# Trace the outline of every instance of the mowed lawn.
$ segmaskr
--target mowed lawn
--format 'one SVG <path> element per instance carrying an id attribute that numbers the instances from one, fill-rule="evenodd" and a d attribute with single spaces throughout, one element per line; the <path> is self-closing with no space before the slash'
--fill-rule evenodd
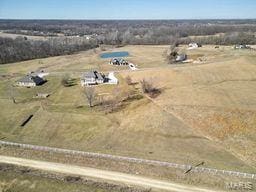
<path id="1" fill-rule="evenodd" d="M 255 80 L 255 66 L 253 54 L 248 52 L 236 52 L 229 47 L 223 47 L 217 50 L 210 46 L 195 50 L 187 50 L 184 46 L 179 49 L 195 59 L 202 56 L 203 62 L 198 64 L 170 65 L 166 64 L 164 53 L 169 46 L 128 46 L 120 48 L 110 49 L 106 51 L 127 51 L 131 54 L 127 59 L 139 66 L 140 71 L 131 72 L 125 67 L 120 68 L 108 65 L 108 60 L 99 58 L 100 50 L 83 52 L 73 55 L 34 60 L 0 66 L 1 74 L 8 76 L 0 79 L 0 105 L 2 109 L 0 113 L 1 120 L 0 129 L 0 135 L 1 139 L 27 143 L 115 154 L 147 158 L 181 163 L 196 164 L 204 161 L 208 167 L 254 171 L 244 160 L 230 150 L 227 139 L 223 141 L 225 145 L 220 142 L 218 135 L 212 134 L 209 130 L 217 129 L 214 123 L 210 124 L 204 121 L 204 115 L 219 112 L 219 108 L 226 110 L 237 109 L 255 111 Z M 139 92 L 139 84 L 129 87 L 124 80 L 129 74 L 135 83 L 144 78 L 152 80 L 157 87 L 161 88 L 162 92 L 153 102 L 146 97 L 136 100 L 127 101 L 125 106 L 113 113 L 107 113 L 99 106 L 88 108 L 83 88 L 78 84 L 81 73 L 92 69 L 97 69 L 101 71 L 118 71 L 117 75 L 120 81 L 120 85 L 104 85 L 95 87 L 97 94 L 111 95 L 116 89 L 120 91 L 131 90 Z M 42 86 L 34 88 L 20 88 L 11 86 L 15 81 L 29 71 L 33 71 L 39 68 L 45 68 L 50 74 L 47 78 L 48 82 Z M 65 74 L 70 74 L 71 77 L 76 79 L 77 85 L 70 87 L 62 87 L 61 80 Z M 50 97 L 46 99 L 34 99 L 33 96 L 37 93 L 49 93 Z M 33 115 L 32 119 L 23 127 L 19 126 L 29 115 Z M 16 96 L 17 102 L 15 105 L 10 98 L 11 93 Z M 254 123 L 252 118 L 248 123 Z M 209 124 L 207 130 L 203 127 Z"/>

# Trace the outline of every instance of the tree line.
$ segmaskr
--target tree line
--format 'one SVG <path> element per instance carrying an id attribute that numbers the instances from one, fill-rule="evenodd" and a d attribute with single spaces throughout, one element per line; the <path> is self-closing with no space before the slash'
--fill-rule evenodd
<path id="1" fill-rule="evenodd" d="M 8 38 L 4 38 L 0 37 L 0 64 L 10 63 L 15 62 L 33 59 L 49 57 L 75 53 L 75 52 L 82 51 L 98 47 L 96 41 L 86 41 L 76 42 L 78 41 L 73 42 L 69 39 L 60 41 L 56 39 L 51 39 L 43 41 L 38 41 L 28 40 L 22 37 L 18 37 L 14 39 Z"/>

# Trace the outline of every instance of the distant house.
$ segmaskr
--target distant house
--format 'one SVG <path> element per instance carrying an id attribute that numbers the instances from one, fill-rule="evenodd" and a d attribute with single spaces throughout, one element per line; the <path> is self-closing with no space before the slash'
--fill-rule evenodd
<path id="1" fill-rule="evenodd" d="M 19 86 L 28 87 L 33 87 L 41 85 L 45 83 L 46 81 L 42 78 L 38 76 L 29 74 L 22 78 L 17 81 L 17 85 Z"/>
<path id="2" fill-rule="evenodd" d="M 181 62 L 186 60 L 187 59 L 187 55 L 185 54 L 180 54 L 176 56 L 175 62 Z"/>
<path id="3" fill-rule="evenodd" d="M 243 44 L 237 44 L 239 45 L 235 45 L 234 49 L 250 49 L 250 46 Z"/>
<path id="4" fill-rule="evenodd" d="M 118 66 L 123 65 L 128 65 L 129 63 L 129 62 L 121 58 L 113 58 L 112 60 L 111 58 L 110 64 L 113 65 L 120 65 Z"/>
<path id="5" fill-rule="evenodd" d="M 81 82 L 81 84 L 82 86 L 95 85 L 104 83 L 106 80 L 106 79 L 105 75 L 100 73 L 96 71 L 90 71 L 82 75 Z"/>
<path id="6" fill-rule="evenodd" d="M 138 70 L 136 66 L 132 63 L 129 63 L 129 68 L 132 70 Z"/>
<path id="7" fill-rule="evenodd" d="M 202 47 L 202 45 L 198 43 L 190 43 L 189 45 L 189 49 L 195 49 L 201 47 Z"/>

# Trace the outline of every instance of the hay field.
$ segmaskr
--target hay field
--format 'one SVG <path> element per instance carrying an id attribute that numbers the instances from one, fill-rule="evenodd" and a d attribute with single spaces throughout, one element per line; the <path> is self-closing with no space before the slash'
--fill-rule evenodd
<path id="1" fill-rule="evenodd" d="M 223 47 L 216 49 L 212 46 L 208 46 L 195 50 L 187 50 L 185 46 L 178 48 L 194 59 L 203 58 L 201 62 L 173 65 L 167 65 L 163 54 L 169 46 L 127 46 L 119 48 L 108 48 L 108 51 L 127 51 L 131 54 L 128 60 L 138 65 L 141 70 L 131 72 L 125 67 L 120 68 L 108 65 L 108 60 L 100 59 L 99 55 L 102 51 L 97 49 L 72 55 L 47 58 L 4 65 L 0 66 L 1 79 L 0 84 L 0 103 L 1 111 L 0 138 L 20 142 L 116 154 L 154 159 L 180 163 L 197 164 L 204 161 L 206 166 L 225 169 L 239 170 L 253 172 L 255 165 L 242 154 L 237 142 L 255 144 L 254 130 L 255 120 L 255 77 L 256 73 L 254 52 L 233 50 L 229 47 Z M 124 107 L 113 113 L 106 113 L 98 107 L 91 109 L 87 106 L 83 90 L 79 85 L 67 88 L 62 86 L 60 82 L 62 77 L 68 73 L 78 81 L 81 73 L 91 69 L 97 69 L 101 71 L 117 71 L 121 83 L 117 87 L 122 92 L 128 90 L 140 92 L 139 85 L 128 86 L 123 79 L 128 75 L 136 82 L 143 78 L 150 78 L 156 85 L 162 89 L 162 93 L 157 98 L 150 100 L 145 96 L 141 99 L 126 102 Z M 13 88 L 19 104 L 14 104 L 9 98 L 9 85 L 29 71 L 36 70 L 42 68 L 51 73 L 46 84 L 36 88 Z M 98 93 L 111 93 L 117 88 L 113 85 L 95 87 Z M 51 93 L 50 97 L 44 100 L 36 100 L 31 97 L 37 92 L 46 92 Z M 25 127 L 20 127 L 21 122 L 30 114 L 35 115 Z M 246 152 L 251 157 L 255 157 L 255 147 Z M 231 120 L 239 128 L 227 126 Z"/>
<path id="2" fill-rule="evenodd" d="M 255 146 L 256 130 L 256 55 L 254 51 L 246 51 L 242 50 L 238 51 L 233 50 L 227 51 L 227 46 L 221 55 L 216 55 L 212 60 L 200 65 L 186 65 L 186 66 L 164 69 L 158 69 L 136 72 L 132 74 L 133 81 L 140 81 L 141 79 L 151 77 L 157 86 L 162 88 L 163 92 L 158 98 L 154 99 L 155 104 L 177 117 L 196 132 L 206 137 L 210 140 L 214 141 L 223 145 L 225 149 L 252 166 L 255 166 L 256 154 Z M 202 48 L 206 54 L 212 49 L 208 48 Z M 191 50 L 194 52 L 200 52 L 197 50 Z M 124 76 L 128 75 L 126 72 Z"/>

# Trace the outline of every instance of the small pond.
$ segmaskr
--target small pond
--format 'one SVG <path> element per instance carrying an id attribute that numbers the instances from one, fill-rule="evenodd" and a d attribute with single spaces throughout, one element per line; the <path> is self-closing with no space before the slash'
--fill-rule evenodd
<path id="1" fill-rule="evenodd" d="M 115 58 L 124 57 L 128 57 L 129 56 L 129 52 L 123 51 L 125 52 L 111 52 L 103 53 L 99 56 L 104 59 L 109 58 Z"/>

